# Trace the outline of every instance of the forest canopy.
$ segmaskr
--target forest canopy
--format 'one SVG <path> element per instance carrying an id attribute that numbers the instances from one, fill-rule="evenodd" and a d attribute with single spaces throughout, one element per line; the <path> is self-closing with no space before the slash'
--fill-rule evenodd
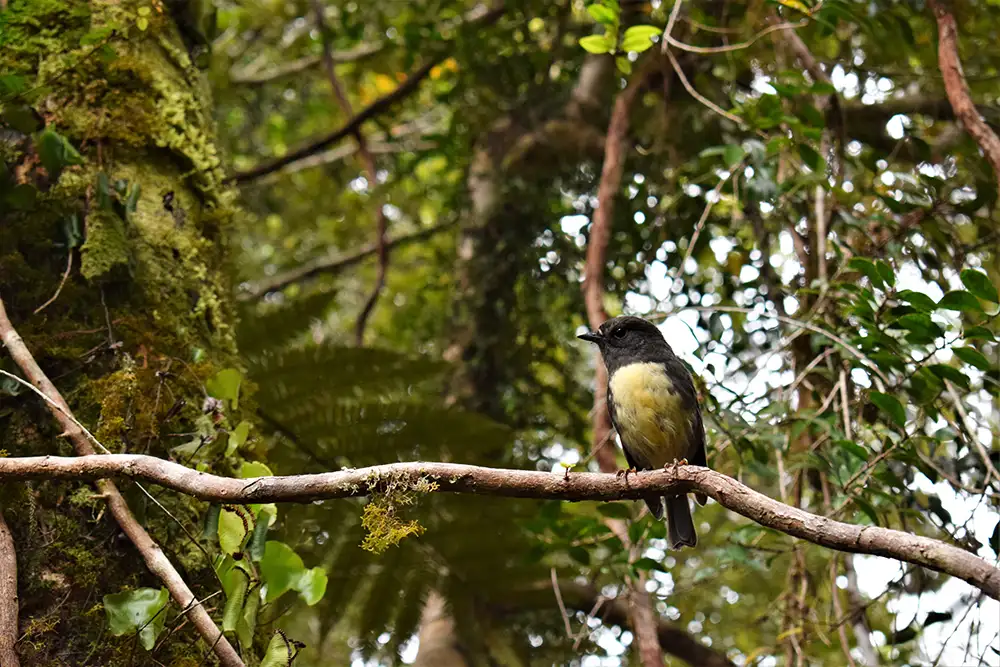
<path id="1" fill-rule="evenodd" d="M 0 0 L 0 665 L 528 666 L 767 666 L 990 665 L 1000 660 L 1000 320 L 1000 52 L 1000 3 L 959 0 L 492 0 Z M 631 473 L 608 413 L 605 361 L 579 335 L 622 313 L 653 321 L 692 378 L 705 429 L 707 463 Z M 669 549 L 666 526 L 640 502 L 649 492 L 707 494 L 706 505 L 692 503 L 697 546 Z"/>

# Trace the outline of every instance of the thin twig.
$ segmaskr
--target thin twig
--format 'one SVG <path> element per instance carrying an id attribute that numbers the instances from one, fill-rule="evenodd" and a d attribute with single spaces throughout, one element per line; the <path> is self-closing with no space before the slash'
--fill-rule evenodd
<path id="1" fill-rule="evenodd" d="M 292 284 L 298 283 L 322 274 L 335 275 L 357 264 L 378 252 L 378 244 L 373 242 L 355 250 L 340 254 L 329 254 L 306 262 L 301 265 L 275 275 L 244 286 L 243 291 L 239 298 L 243 300 L 257 299 Z M 389 249 L 408 245 L 431 237 L 454 226 L 454 219 L 388 240 L 384 245 Z"/>
<path id="2" fill-rule="evenodd" d="M 667 48 L 666 54 L 674 70 L 684 87 L 690 95 L 713 112 L 735 123 L 741 127 L 745 127 L 745 121 L 739 117 L 731 113 L 726 111 L 699 93 L 692 85 L 687 78 L 672 52 Z"/>
<path id="3" fill-rule="evenodd" d="M 993 464 L 988 453 L 979 439 L 976 434 L 976 425 L 973 423 L 963 405 L 959 396 L 950 380 L 945 380 L 946 389 L 963 421 L 965 428 L 987 471 L 984 486 L 988 487 L 991 476 L 1000 481 L 1000 474 Z"/>
<path id="4" fill-rule="evenodd" d="M 3 516 L 0 512 L 0 667 L 19 667 L 19 658 L 15 649 L 18 633 L 19 600 L 18 593 L 17 559 L 14 540 Z"/>
<path id="5" fill-rule="evenodd" d="M 58 286 L 54 294 L 44 303 L 33 311 L 33 314 L 37 314 L 53 303 L 57 299 L 63 288 L 71 272 L 73 264 L 73 257 L 74 253 L 72 247 L 68 254 L 68 258 L 66 268 Z"/>
<path id="6" fill-rule="evenodd" d="M 770 26 L 759 32 L 747 41 L 732 45 L 713 47 L 702 47 L 684 43 L 677 40 L 668 34 L 664 40 L 670 45 L 681 50 L 701 54 L 713 54 L 724 53 L 741 50 L 749 47 L 765 36 L 773 32 L 780 30 L 794 30 L 806 26 L 809 20 L 803 19 L 793 23 L 784 23 Z"/>
<path id="7" fill-rule="evenodd" d="M 382 201 L 375 201 L 376 231 L 376 252 L 378 259 L 378 267 L 375 283 L 356 320 L 355 327 L 355 346 L 362 347 L 364 340 L 364 334 L 368 320 L 384 288 L 388 269 L 389 255 L 386 235 L 387 231 L 387 222 Z M 339 106 L 346 116 L 352 117 L 354 112 L 345 90 L 336 73 L 335 62 L 328 32 L 323 13 L 324 6 L 322 0 L 312 0 L 316 24 L 321 36 L 324 68 L 332 90 Z M 377 173 L 375 161 L 360 126 L 354 129 L 353 133 L 368 182 L 369 189 L 374 191 L 377 186 Z"/>
<path id="8" fill-rule="evenodd" d="M 36 392 L 44 396 L 52 414 L 63 429 L 63 435 L 71 440 L 78 455 L 83 457 L 96 455 L 91 441 L 97 441 L 76 419 L 61 394 L 38 365 L 8 318 L 2 298 L 0 300 L 0 339 L 27 379 L 37 388 Z M 196 597 L 179 573 L 160 548 L 136 519 L 115 484 L 102 476 L 95 480 L 98 490 L 107 503 L 111 514 L 142 556 L 149 570 L 163 581 L 176 603 L 183 607 L 189 605 Z M 244 663 L 209 615 L 202 607 L 196 606 L 190 613 L 193 624 L 204 641 L 212 646 L 221 664 L 227 667 L 245 667 Z"/>
<path id="9" fill-rule="evenodd" d="M 563 620 L 567 638 L 572 639 L 573 635 L 569 617 L 564 603 L 562 597 L 557 576 L 556 569 L 554 567 L 550 568 L 551 580 L 557 603 Z"/>
<path id="10" fill-rule="evenodd" d="M 728 175 L 727 177 L 721 179 L 706 198 L 706 204 L 699 219 L 696 224 L 692 234 L 683 258 L 679 265 L 677 270 L 679 274 L 683 273 L 685 264 L 691 256 L 695 245 L 706 223 L 711 210 L 719 198 L 722 188 L 729 179 Z M 731 173 L 735 174 L 741 167 L 743 163 L 742 160 L 738 165 L 734 166 Z"/>

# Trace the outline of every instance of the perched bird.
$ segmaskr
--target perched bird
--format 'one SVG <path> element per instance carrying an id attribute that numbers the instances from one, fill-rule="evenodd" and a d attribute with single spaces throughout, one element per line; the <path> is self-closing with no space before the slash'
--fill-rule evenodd
<path id="1" fill-rule="evenodd" d="M 607 405 L 612 423 L 620 437 L 627 462 L 633 470 L 646 470 L 686 463 L 707 467 L 703 422 L 693 381 L 688 371 L 653 323 L 637 317 L 623 316 L 605 321 L 597 330 L 578 337 L 597 344 L 608 371 Z M 697 538 L 686 494 L 666 496 L 648 496 L 643 499 L 656 519 L 662 518 L 665 501 L 670 547 L 696 546 Z M 707 499 L 703 494 L 696 494 L 697 503 L 704 505 Z"/>

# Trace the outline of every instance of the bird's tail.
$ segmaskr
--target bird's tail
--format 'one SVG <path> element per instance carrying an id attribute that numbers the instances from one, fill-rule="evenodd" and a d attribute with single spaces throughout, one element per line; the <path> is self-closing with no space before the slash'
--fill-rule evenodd
<path id="1" fill-rule="evenodd" d="M 661 519 L 663 515 L 663 497 L 653 495 L 655 496 L 647 496 L 643 498 L 654 518 Z"/>
<path id="2" fill-rule="evenodd" d="M 666 504 L 669 541 L 672 549 L 678 549 L 683 546 L 694 547 L 697 543 L 697 537 L 686 495 L 664 497 Z"/>

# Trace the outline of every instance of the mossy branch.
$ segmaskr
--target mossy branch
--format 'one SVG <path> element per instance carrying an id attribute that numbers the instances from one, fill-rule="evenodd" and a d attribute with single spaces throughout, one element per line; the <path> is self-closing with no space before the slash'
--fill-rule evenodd
<path id="1" fill-rule="evenodd" d="M 653 494 L 704 493 L 721 505 L 768 528 L 836 550 L 882 556 L 918 565 L 963 579 L 994 599 L 1000 599 L 1000 569 L 971 553 L 943 541 L 883 527 L 840 522 L 781 503 L 721 473 L 694 465 L 630 474 L 628 480 L 611 473 L 579 473 L 563 474 L 530 470 L 501 469 L 449 463 L 420 462 L 400 463 L 323 473 L 238 479 L 208 474 L 152 456 L 117 454 L 73 457 L 42 457 L 0 458 L 0 481 L 39 479 L 66 479 L 89 480 L 114 477 L 148 481 L 202 500 L 227 503 L 298 502 L 366 496 L 387 491 L 388 479 L 416 490 L 423 481 L 437 487 L 423 486 L 428 491 L 520 498 L 607 501 L 641 498 Z"/>

